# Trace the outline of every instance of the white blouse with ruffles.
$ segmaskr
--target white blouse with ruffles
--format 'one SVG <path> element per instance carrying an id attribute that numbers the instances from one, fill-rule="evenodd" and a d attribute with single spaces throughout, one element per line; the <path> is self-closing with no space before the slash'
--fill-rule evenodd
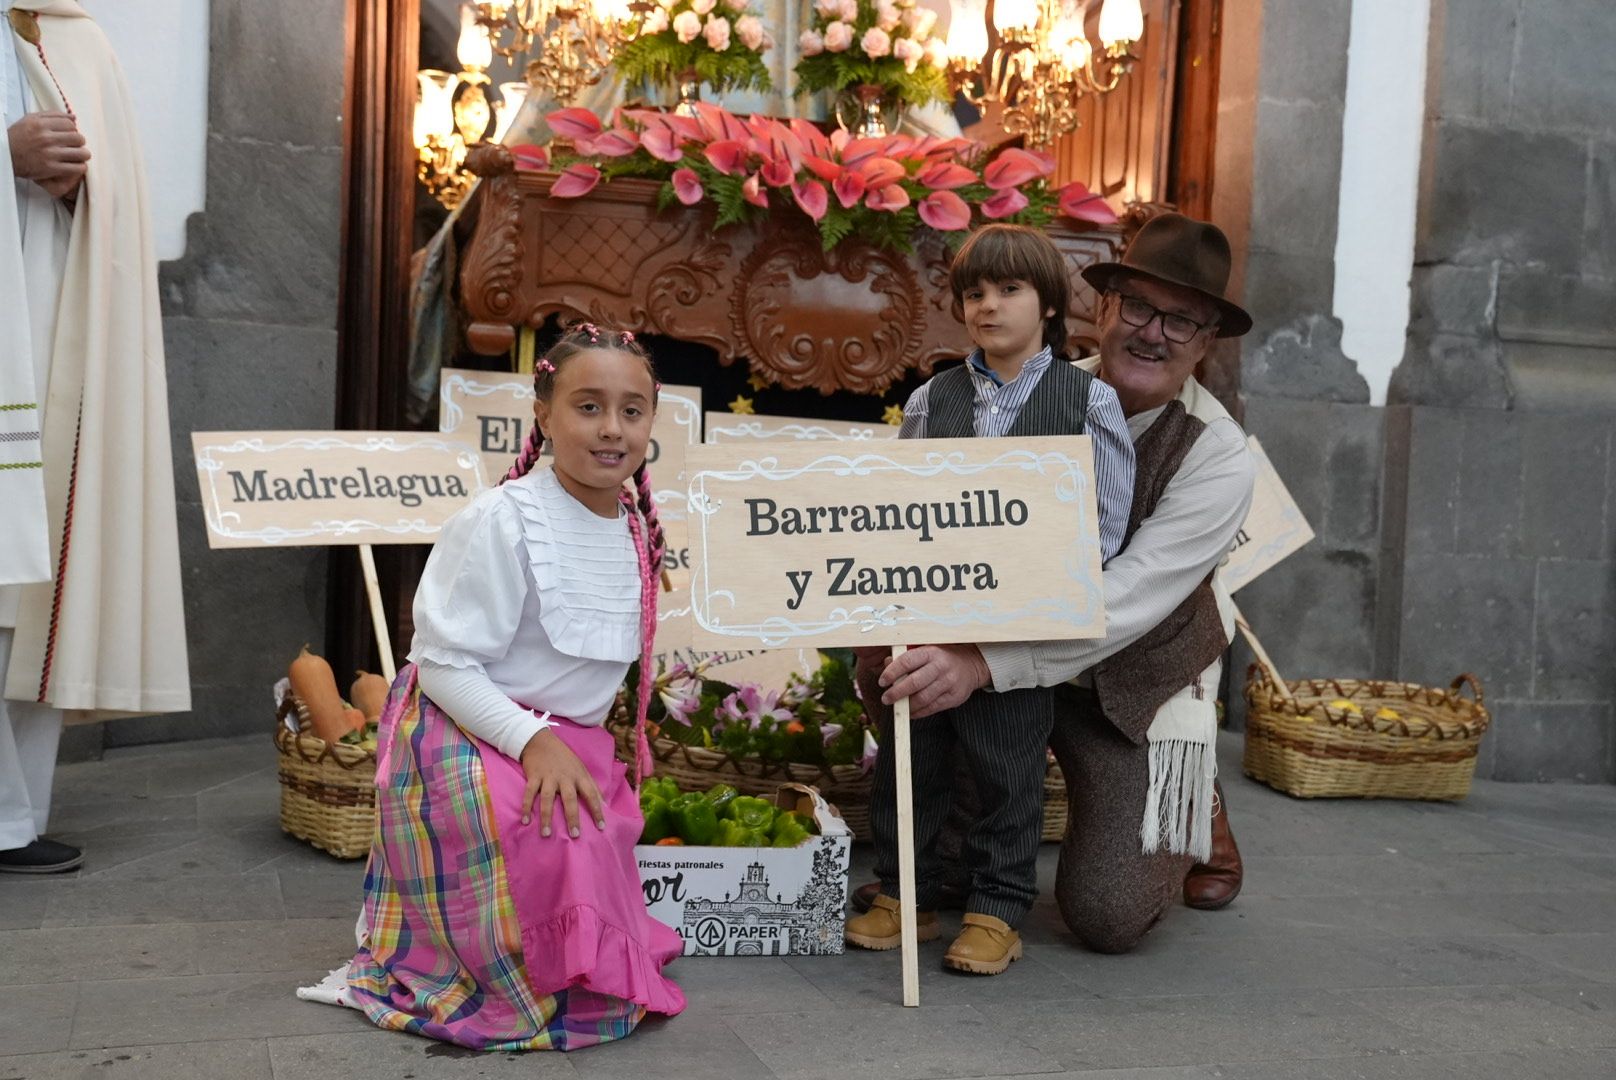
<path id="1" fill-rule="evenodd" d="M 624 511 L 614 518 L 599 517 L 566 492 L 550 469 L 539 469 L 481 495 L 446 523 L 425 568 L 414 602 L 415 635 L 409 657 L 419 668 L 422 691 L 466 730 L 515 758 L 533 735 L 547 726 L 546 713 L 591 726 L 602 724 L 630 664 L 640 652 L 640 584 L 637 555 Z"/>

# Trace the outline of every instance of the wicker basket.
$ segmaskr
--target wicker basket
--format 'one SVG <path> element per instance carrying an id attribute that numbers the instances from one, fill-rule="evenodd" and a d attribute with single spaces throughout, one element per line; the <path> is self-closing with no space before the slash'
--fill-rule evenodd
<path id="1" fill-rule="evenodd" d="M 770 763 L 753 756 L 738 757 L 722 751 L 690 746 L 660 737 L 649 739 L 656 775 L 670 778 L 684 790 L 703 790 L 717 783 L 728 783 L 742 794 L 773 798 L 780 784 L 789 781 L 814 786 L 840 813 L 857 841 L 870 841 L 873 837 L 870 821 L 871 776 L 855 765 L 820 766 L 795 763 Z M 1064 837 L 1067 819 L 1067 793 L 1059 767 L 1051 758 L 1045 775 L 1042 840 L 1057 841 Z M 611 720 L 620 756 L 632 762 L 633 727 L 618 714 Z"/>
<path id="2" fill-rule="evenodd" d="M 376 817 L 375 802 L 376 750 L 342 743 L 329 743 L 312 733 L 305 711 L 289 693 L 278 711 L 274 741 L 279 752 L 280 816 L 282 830 L 338 858 L 349 859 L 366 856 L 370 850 Z M 286 718 L 296 714 L 300 730 L 295 734 L 286 727 Z"/>
<path id="3" fill-rule="evenodd" d="M 1244 693 L 1248 705 L 1243 770 L 1249 776 L 1295 797 L 1345 797 L 1456 800 L 1468 795 L 1480 741 L 1491 723 L 1480 684 L 1472 675 L 1462 674 L 1445 690 L 1398 682 L 1347 680 L 1307 680 L 1288 683 L 1296 699 L 1288 700 L 1262 668 L 1251 665 Z M 1475 698 L 1460 696 L 1467 685 Z"/>

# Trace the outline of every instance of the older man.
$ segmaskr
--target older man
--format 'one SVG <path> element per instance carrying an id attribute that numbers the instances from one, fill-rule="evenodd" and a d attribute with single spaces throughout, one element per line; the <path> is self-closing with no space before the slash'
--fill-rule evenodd
<path id="1" fill-rule="evenodd" d="M 1241 335 L 1251 327 L 1250 315 L 1225 297 L 1230 264 L 1229 242 L 1215 226 L 1169 213 L 1145 224 L 1121 261 L 1090 266 L 1083 275 L 1100 293 L 1100 355 L 1078 362 L 1116 391 L 1137 453 L 1135 495 L 1125 547 L 1103 571 L 1108 636 L 1084 641 L 919 647 L 891 661 L 879 677 L 885 705 L 907 696 L 916 719 L 953 707 L 978 688 L 1006 691 L 1033 686 L 1059 686 L 1056 726 L 1050 742 L 1066 778 L 1071 801 L 1068 831 L 1061 850 L 1056 892 L 1063 918 L 1080 940 L 1099 952 L 1131 950 L 1180 894 L 1194 860 L 1224 862 L 1207 907 L 1227 901 L 1238 886 L 1237 858 L 1223 818 L 1218 856 L 1213 855 L 1216 712 L 1222 655 L 1233 634 L 1233 607 L 1214 575 L 1250 508 L 1255 468 L 1240 427 L 1192 375 L 1215 338 Z M 1187 899 L 1203 899 L 1192 886 Z"/>

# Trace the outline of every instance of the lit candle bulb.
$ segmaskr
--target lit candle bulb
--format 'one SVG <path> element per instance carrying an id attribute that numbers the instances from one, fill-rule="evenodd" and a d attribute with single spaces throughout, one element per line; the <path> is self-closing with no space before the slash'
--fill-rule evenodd
<path id="1" fill-rule="evenodd" d="M 1125 45 L 1139 40 L 1143 33 L 1143 14 L 1138 0 L 1104 0 L 1100 16 L 1098 30 L 1101 41 L 1108 48 L 1121 44 Z"/>

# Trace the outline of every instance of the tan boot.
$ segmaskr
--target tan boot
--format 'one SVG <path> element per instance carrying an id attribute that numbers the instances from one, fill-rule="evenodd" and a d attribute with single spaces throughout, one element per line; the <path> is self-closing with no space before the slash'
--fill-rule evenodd
<path id="1" fill-rule="evenodd" d="M 869 910 L 848 920 L 844 930 L 844 939 L 849 944 L 871 950 L 882 951 L 898 948 L 901 944 L 901 922 L 899 901 L 883 894 L 874 897 Z M 941 930 L 935 912 L 917 912 L 916 931 L 917 942 L 927 942 L 940 938 Z"/>
<path id="2" fill-rule="evenodd" d="M 1004 972 L 1012 962 L 1022 957 L 1023 948 L 1019 933 L 997 918 L 979 913 L 967 913 L 962 919 L 964 928 L 949 948 L 944 957 L 944 965 L 957 970 L 982 975 L 995 975 Z"/>

